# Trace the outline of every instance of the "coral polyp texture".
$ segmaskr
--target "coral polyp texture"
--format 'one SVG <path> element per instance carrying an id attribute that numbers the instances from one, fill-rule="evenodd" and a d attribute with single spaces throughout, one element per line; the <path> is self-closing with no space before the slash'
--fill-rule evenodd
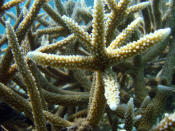
<path id="1" fill-rule="evenodd" d="M 12 1 L 5 3 L 0 3 L 0 9 L 1 17 L 0 21 L 5 29 L 4 33 L 0 37 L 1 56 L 0 71 L 0 100 L 8 106 L 15 112 L 21 113 L 23 120 L 16 116 L 0 117 L 1 127 L 5 130 L 36 130 L 40 131 L 49 130 L 75 130 L 79 131 L 102 130 L 124 130 L 131 131 L 135 129 L 139 131 L 173 129 L 174 123 L 173 117 L 168 116 L 159 123 L 156 123 L 158 118 L 163 114 L 174 109 L 173 105 L 175 92 L 173 87 L 175 83 L 174 74 L 175 57 L 174 21 L 175 2 L 172 0 L 165 2 L 159 1 L 155 4 L 156 0 L 141 2 L 134 0 L 94 0 L 93 7 L 85 5 L 89 1 L 80 0 L 76 1 L 72 0 L 63 1 L 59 0 L 50 1 L 46 0 L 28 0 Z M 16 6 L 16 14 L 9 11 L 14 6 Z M 6 44 L 8 46 L 4 49 L 1 47 Z M 11 24 L 11 20 L 15 21 L 15 24 Z M 19 120 L 19 123 L 12 120 Z M 19 5 L 23 2 L 24 6 Z"/>

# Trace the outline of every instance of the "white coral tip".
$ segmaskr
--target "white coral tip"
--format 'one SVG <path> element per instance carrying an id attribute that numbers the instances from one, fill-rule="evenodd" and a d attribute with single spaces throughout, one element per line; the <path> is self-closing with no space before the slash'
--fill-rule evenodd
<path id="1" fill-rule="evenodd" d="M 115 111 L 117 108 L 117 104 L 113 103 L 109 105 L 109 106 L 112 111 Z"/>
<path id="2" fill-rule="evenodd" d="M 39 53 L 41 52 L 31 51 L 27 53 L 27 57 L 31 59 L 32 59 Z"/>
<path id="3" fill-rule="evenodd" d="M 27 55 L 27 57 L 32 58 L 33 56 L 33 52 L 28 52 Z"/>
<path id="4" fill-rule="evenodd" d="M 147 1 L 146 2 L 142 2 L 144 5 L 145 3 L 145 6 L 151 5 L 151 2 Z"/>
<path id="5" fill-rule="evenodd" d="M 168 36 L 171 32 L 171 28 L 167 28 L 163 29 L 165 34 Z"/>

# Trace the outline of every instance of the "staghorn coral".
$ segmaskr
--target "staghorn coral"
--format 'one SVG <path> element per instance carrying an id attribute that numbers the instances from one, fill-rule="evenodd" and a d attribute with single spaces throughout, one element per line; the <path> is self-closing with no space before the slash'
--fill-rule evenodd
<path id="1" fill-rule="evenodd" d="M 174 46 L 173 45 L 174 39 L 169 39 L 169 33 L 173 38 L 174 32 L 174 26 L 167 21 L 172 21 L 174 17 L 170 15 L 173 11 L 174 3 L 170 0 L 169 14 L 165 14 L 166 19 L 157 18 L 156 14 L 160 13 L 158 7 L 164 5 L 160 4 L 156 5 L 154 0 L 151 7 L 149 2 L 142 2 L 130 5 L 136 1 L 126 0 L 121 0 L 117 2 L 114 0 L 95 0 L 93 10 L 87 7 L 84 0 L 76 2 L 72 0 L 68 0 L 66 4 L 58 0 L 54 0 L 56 11 L 48 4 L 46 0 L 36 0 L 28 12 L 30 0 L 28 0 L 23 10 L 19 11 L 21 18 L 10 17 L 17 21 L 13 28 L 8 22 L 2 21 L 6 27 L 7 35 L 1 36 L 0 45 L 8 42 L 8 47 L 2 57 L 0 67 L 0 81 L 1 99 L 19 112 L 24 112 L 27 117 L 36 124 L 34 127 L 28 127 L 28 130 L 36 128 L 38 130 L 108 130 L 110 129 L 115 130 L 123 128 L 119 125 L 125 124 L 125 130 L 132 130 L 134 126 L 138 130 L 147 130 L 151 129 L 156 120 L 162 113 L 166 111 L 167 100 L 172 99 L 173 89 L 167 88 L 160 89 L 160 84 L 165 84 L 169 86 L 173 80 L 173 73 L 167 74 L 173 71 L 174 64 L 173 57 Z M 156 82 L 150 82 L 149 74 L 156 73 L 161 69 L 160 63 L 155 72 L 149 72 L 154 68 L 150 63 L 156 64 L 152 57 L 159 57 L 158 61 L 162 62 L 162 58 L 166 56 L 160 54 L 167 44 L 169 42 L 170 52 L 164 52 L 167 54 L 167 64 L 172 66 L 162 66 L 162 72 L 157 75 Z M 143 20 L 139 15 L 142 15 L 138 12 L 147 7 L 150 9 L 154 8 L 153 12 L 150 12 L 150 21 Z M 48 14 L 38 14 L 41 7 Z M 8 124 L 2 123 L 3 128 L 9 129 Z M 61 40 L 56 39 L 62 36 L 66 37 Z M 128 103 L 128 109 L 123 104 Z M 4 16 L 10 14 L 4 12 Z M 146 68 L 146 74 L 144 74 L 144 68 Z M 168 74 L 168 80 L 164 77 Z M 41 24 L 44 28 L 40 28 Z M 155 78 L 155 74 L 151 75 Z M 19 90 L 15 87 L 19 86 Z M 153 30 L 150 34 L 150 29 Z M 153 24 L 146 24 L 148 22 Z M 132 99 L 128 102 L 129 98 Z M 6 97 L 12 95 L 11 97 Z"/>
<path id="2" fill-rule="evenodd" d="M 23 0 L 14 0 L 12 1 L 11 1 L 7 3 L 1 5 L 0 10 L 0 11 L 4 11 L 9 9 L 14 6 L 19 4 L 20 3 L 25 1 Z M 3 1 L 2 2 L 3 4 Z"/>
<path id="3" fill-rule="evenodd" d="M 142 20 L 136 19 L 132 25 L 128 26 L 126 31 L 122 32 L 123 34 L 118 36 L 115 41 L 111 43 L 109 47 L 106 47 L 105 38 L 106 40 L 104 21 L 104 14 L 102 1 L 98 0 L 94 2 L 94 10 L 92 26 L 93 28 L 91 36 L 82 29 L 75 23 L 68 18 L 63 15 L 63 19 L 72 31 L 78 38 L 78 39 L 82 41 L 88 51 L 89 50 L 92 55 L 90 56 L 72 56 L 56 55 L 43 53 L 36 51 L 27 53 L 27 56 L 41 65 L 45 65 L 55 67 L 63 67 L 79 69 L 88 69 L 98 71 L 95 82 L 96 83 L 93 91 L 91 100 L 88 114 L 87 119 L 90 125 L 95 126 L 100 119 L 101 114 L 105 105 L 105 101 L 102 95 L 104 94 L 108 104 L 111 110 L 116 110 L 119 103 L 120 102 L 119 97 L 119 86 L 114 75 L 110 72 L 108 68 L 113 65 L 118 63 L 129 57 L 133 56 L 145 50 L 150 46 L 164 40 L 170 33 L 170 29 L 159 30 L 153 33 L 146 36 L 135 42 L 130 43 L 118 49 L 115 49 L 115 46 L 120 46 L 122 42 L 126 39 L 126 32 L 131 32 L 135 26 L 131 26 Z M 124 3 L 118 3 L 122 5 Z M 104 105 L 101 105 L 102 102 Z"/>
<path id="4" fill-rule="evenodd" d="M 154 131 L 159 131 L 159 130 L 163 131 L 167 130 L 171 131 L 174 130 L 174 123 L 175 125 L 174 120 L 175 122 L 174 117 L 174 113 L 172 114 L 167 114 L 169 113 L 165 114 L 165 116 L 161 121 L 156 127 L 151 130 Z"/>

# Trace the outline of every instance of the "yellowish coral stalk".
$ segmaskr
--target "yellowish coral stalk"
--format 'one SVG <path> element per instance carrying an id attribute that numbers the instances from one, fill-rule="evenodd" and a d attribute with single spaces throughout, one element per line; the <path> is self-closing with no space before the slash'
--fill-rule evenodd
<path id="1" fill-rule="evenodd" d="M 81 27 L 75 22 L 71 19 L 65 16 L 62 17 L 65 22 L 70 30 L 76 35 L 83 44 L 85 48 L 86 48 L 91 51 L 92 50 L 91 37 L 87 32 L 86 33 L 82 27 Z"/>
<path id="2" fill-rule="evenodd" d="M 44 46 L 41 47 L 36 50 L 36 51 L 43 52 L 51 52 L 60 48 L 70 43 L 76 39 L 75 35 L 71 35 L 62 40 L 58 42 Z"/>
<path id="3" fill-rule="evenodd" d="M 55 26 L 57 27 L 51 27 L 44 29 L 38 29 L 36 33 L 37 35 L 50 34 L 55 34 L 65 31 L 64 27 L 60 26 Z"/>
<path id="4" fill-rule="evenodd" d="M 113 10 L 116 10 L 117 7 L 116 0 L 106 0 L 106 2 L 107 2 L 109 7 Z"/>
<path id="5" fill-rule="evenodd" d="M 105 50 L 104 51 L 105 47 L 104 49 L 105 45 L 105 30 L 104 15 L 103 4 L 101 0 L 95 0 L 94 5 L 93 22 L 92 20 L 93 25 L 91 26 L 93 26 L 92 35 L 92 43 L 94 47 L 96 53 L 94 54 L 98 57 L 103 57 Z"/>
<path id="6" fill-rule="evenodd" d="M 93 93 L 93 97 L 92 97 L 89 109 L 87 118 L 86 119 L 86 120 L 88 123 L 89 124 L 92 126 L 96 126 L 99 122 L 103 113 L 106 101 L 104 95 L 104 89 L 102 81 L 102 73 L 99 72 L 95 72 L 94 77 L 96 77 L 93 82 L 95 82 L 94 86 L 95 86 L 94 92 Z"/>
<path id="7" fill-rule="evenodd" d="M 46 2 L 48 1 L 46 0 L 35 0 L 29 12 L 25 17 L 23 20 L 20 24 L 16 32 L 17 37 L 19 41 L 20 42 L 23 38 L 24 40 L 24 37 L 28 29 L 31 25 L 35 18 L 39 12 L 42 5 Z"/>
<path id="8" fill-rule="evenodd" d="M 161 29 L 147 35 L 146 35 L 142 38 L 137 41 L 135 41 L 122 47 L 118 49 L 112 50 L 111 54 L 109 51 L 110 57 L 112 57 L 116 60 L 116 61 L 121 60 L 124 58 L 128 58 L 135 55 L 140 53 L 144 51 L 150 47 L 156 44 L 157 44 L 162 41 L 170 34 L 171 30 L 170 28 L 165 28 L 167 29 Z"/>
<path id="9" fill-rule="evenodd" d="M 26 116 L 30 118 L 32 121 L 33 117 L 33 116 L 31 112 L 31 106 L 28 101 L 21 96 L 15 92 L 13 90 L 2 83 L 0 83 L 0 93 L 1 99 L 2 99 L 8 104 L 16 109 L 21 112 L 24 112 Z"/>
<path id="10" fill-rule="evenodd" d="M 12 106 L 19 111 L 24 112 L 25 112 L 26 115 L 32 120 L 33 120 L 32 109 L 31 104 L 25 99 L 10 88 L 5 85 L 2 83 L 0 83 L 0 94 L 3 100 L 7 102 L 8 104 Z M 49 112 L 44 110 L 43 113 L 46 118 L 55 125 L 65 127 L 71 126 L 72 124 L 72 123 L 68 121 L 63 119 L 63 118 L 56 116 L 53 114 Z"/>
<path id="11" fill-rule="evenodd" d="M 35 82 L 35 80 L 29 68 L 20 48 L 16 35 L 14 31 L 9 22 L 6 23 L 6 24 L 8 40 L 10 45 L 12 48 L 12 50 L 16 63 L 21 74 L 23 76 L 24 82 L 28 90 L 28 92 L 31 102 L 34 118 L 37 130 L 40 131 L 47 131 L 46 126 L 46 122 L 45 118 L 43 114 L 43 110 L 40 97 L 40 94 Z"/>
<path id="12" fill-rule="evenodd" d="M 129 37 L 138 26 L 142 21 L 142 18 L 140 17 L 135 20 L 130 24 L 129 24 L 127 28 L 120 33 L 110 45 L 107 49 L 109 50 L 113 49 L 117 49 L 116 48 L 121 46 Z"/>
<path id="13" fill-rule="evenodd" d="M 123 20 L 125 16 L 125 12 L 130 1 L 131 0 L 121 0 L 118 4 L 116 8 L 113 8 L 116 10 L 112 10 L 111 15 L 110 13 L 109 18 L 107 22 L 106 35 L 106 43 L 109 45 L 114 35 L 114 31 L 117 26 L 120 25 L 120 24 Z M 113 6 L 115 6 L 114 4 Z"/>
<path id="14" fill-rule="evenodd" d="M 14 0 L 10 1 L 6 3 L 2 6 L 1 5 L 0 11 L 4 11 L 9 9 L 13 7 L 14 6 L 18 5 L 20 3 L 24 2 L 26 0 Z"/>
<path id="15" fill-rule="evenodd" d="M 136 5 L 134 5 L 130 7 L 126 10 L 126 12 L 128 15 L 139 11 L 140 10 L 141 10 L 145 8 L 151 4 L 150 2 L 144 2 L 140 3 Z"/>
<path id="16" fill-rule="evenodd" d="M 47 111 L 43 111 L 43 113 L 47 119 L 53 123 L 53 124 L 58 126 L 67 127 L 72 125 L 72 123 L 61 118 L 62 117 L 57 117 L 57 116 Z"/>
<path id="17" fill-rule="evenodd" d="M 27 55 L 29 58 L 35 61 L 41 65 L 47 66 L 58 67 L 64 67 L 76 69 L 78 68 L 87 69 L 91 69 L 95 68 L 94 65 L 95 60 L 94 57 L 90 56 L 80 56 L 78 55 L 74 56 L 70 56 L 58 55 L 42 53 L 37 51 L 33 51 L 35 52 L 29 52 Z"/>

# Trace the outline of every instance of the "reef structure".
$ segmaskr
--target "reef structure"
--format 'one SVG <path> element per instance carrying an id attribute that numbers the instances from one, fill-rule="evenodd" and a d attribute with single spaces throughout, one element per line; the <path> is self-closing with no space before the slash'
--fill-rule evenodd
<path id="1" fill-rule="evenodd" d="M 167 63 L 173 65 L 172 68 L 162 67 L 163 73 L 157 78 L 151 81 L 149 77 L 147 84 L 151 83 L 149 88 L 145 86 L 144 69 L 147 63 L 160 54 L 166 46 L 166 42 L 170 35 L 174 33 L 174 25 L 168 25 L 164 27 L 156 19 L 155 13 L 159 12 L 154 2 L 141 2 L 137 4 L 132 4 L 137 1 L 125 0 L 121 0 L 117 2 L 114 0 L 95 0 L 93 10 L 87 7 L 84 1 L 75 2 L 71 0 L 64 4 L 59 0 L 54 1 L 57 12 L 48 4 L 46 0 L 35 0 L 29 11 L 28 11 L 30 0 L 28 0 L 24 8 L 19 15 L 13 28 L 9 21 L 4 21 L 7 34 L 1 38 L 0 45 L 8 41 L 8 46 L 1 60 L 0 88 L 2 99 L 17 110 L 25 113 L 25 115 L 33 121 L 35 126 L 30 128 L 35 128 L 39 131 L 44 130 L 49 130 L 46 127 L 47 119 L 52 129 L 60 130 L 64 127 L 68 130 L 104 130 L 97 126 L 102 124 L 101 121 L 108 118 L 104 116 L 106 113 L 113 130 L 121 127 L 113 125 L 112 119 L 117 120 L 119 116 L 124 119 L 125 129 L 132 130 L 134 126 L 138 131 L 150 130 L 166 106 L 167 102 L 174 94 L 174 89 L 170 86 L 173 74 L 169 75 L 170 80 L 164 77 L 166 73 L 172 69 L 174 65 L 173 61 Z M 154 8 L 152 16 L 149 22 L 153 24 L 147 25 L 147 20 L 145 14 L 147 7 Z M 11 81 L 20 86 L 25 93 L 7 87 Z M 43 18 L 43 14 L 38 14 L 41 7 L 52 20 L 49 22 Z M 69 91 L 64 89 L 66 85 L 70 88 L 75 88 L 79 85 L 83 90 L 82 92 L 74 90 Z M 63 111 L 67 110 L 71 112 L 67 119 L 61 117 Z M 169 52 L 167 60 L 172 59 L 173 50 Z M 169 1 L 172 8 L 169 8 L 169 13 L 173 12 L 173 2 Z M 134 92 L 127 88 L 131 82 Z M 167 13 L 168 21 L 174 20 Z M 143 17 L 138 16 L 142 9 Z M 65 37 L 61 40 L 56 40 L 61 36 Z M 149 94 L 149 90 L 155 94 L 153 96 Z M 46 27 L 43 29 L 39 28 L 42 25 Z M 116 113 L 122 111 L 121 116 Z M 113 113 L 117 117 L 111 117 Z M 166 23 L 165 19 L 162 23 Z M 58 103 L 58 107 L 54 106 Z M 35 21 L 39 22 L 37 25 Z M 75 84 L 68 84 L 72 82 Z M 163 84 L 167 86 L 160 86 Z M 10 98 L 7 96 L 11 94 Z"/>

